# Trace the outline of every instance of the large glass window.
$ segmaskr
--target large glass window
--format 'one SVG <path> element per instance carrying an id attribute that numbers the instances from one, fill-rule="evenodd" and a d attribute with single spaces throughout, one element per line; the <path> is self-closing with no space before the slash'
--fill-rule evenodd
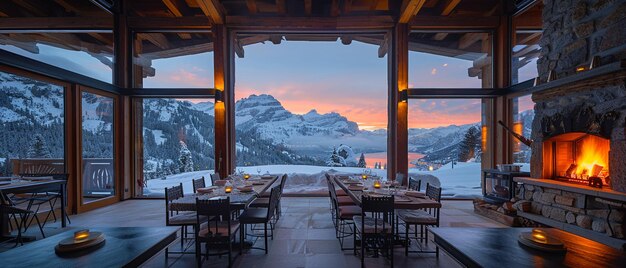
<path id="1" fill-rule="evenodd" d="M 59 32 L 49 32 L 41 33 L 37 32 L 35 33 L 10 33 L 0 34 L 0 49 L 15 53 L 41 62 L 65 69 L 83 75 L 106 82 L 111 83 L 113 72 L 113 59 L 114 55 L 113 34 L 100 32 L 79 33 Z"/>
<path id="2" fill-rule="evenodd" d="M 513 98 L 511 101 L 512 102 L 513 126 L 512 130 L 516 133 L 521 135 L 529 139 L 531 138 L 532 124 L 534 117 L 534 103 L 532 100 L 531 95 L 525 95 L 525 96 Z M 531 148 L 516 138 L 512 137 L 513 162 L 522 165 L 522 171 L 530 171 Z"/>
<path id="3" fill-rule="evenodd" d="M 186 193 L 192 193 L 192 179 L 205 178 L 205 182 L 210 185 L 210 176 L 213 172 L 215 163 L 214 146 L 214 101 L 210 99 L 147 98 L 142 100 L 142 131 L 141 138 L 143 146 L 143 180 L 137 184 L 143 189 L 136 192 L 146 197 L 163 197 L 165 187 L 176 186 L 183 182 L 183 188 Z"/>
<path id="4" fill-rule="evenodd" d="M 492 34 L 484 32 L 411 32 L 409 36 L 409 88 L 492 88 Z"/>
<path id="5" fill-rule="evenodd" d="M 133 64 L 134 74 L 134 87 L 139 88 L 210 88 L 214 87 L 213 76 L 213 50 L 212 37 L 210 33 L 192 32 L 167 32 L 163 33 L 139 33 L 135 35 Z"/>
<path id="6" fill-rule="evenodd" d="M 440 185 L 444 196 L 449 197 L 463 198 L 481 195 L 480 181 L 481 177 L 481 164 L 483 147 L 483 130 L 481 120 L 481 110 L 482 104 L 480 99 L 410 99 L 408 119 L 409 127 L 409 140 L 408 144 L 409 160 L 409 174 L 415 179 L 422 180 L 422 185 L 429 183 L 436 185 Z"/>
<path id="7" fill-rule="evenodd" d="M 511 64 L 512 70 L 511 72 L 512 84 L 520 83 L 538 77 L 537 61 L 540 55 L 541 48 L 539 44 L 542 34 L 542 20 L 541 16 L 543 7 L 542 1 L 537 1 L 538 3 L 528 10 L 521 14 L 513 18 L 513 41 L 512 60 Z"/>
<path id="8" fill-rule="evenodd" d="M 44 173 L 54 173 L 61 174 L 65 173 L 64 156 L 64 87 L 47 81 L 39 80 L 7 72 L 0 71 L 0 130 L 0 176 L 7 176 L 23 174 Z"/>
<path id="9" fill-rule="evenodd" d="M 386 176 L 387 124 L 387 59 L 378 57 L 380 45 L 384 43 L 384 35 L 374 35 L 331 36 L 327 35 L 278 35 L 274 36 L 240 35 L 237 40 L 244 45 L 245 57 L 236 59 L 237 73 L 235 117 L 236 123 L 237 169 L 254 174 L 263 173 L 289 173 L 289 179 L 285 187 L 286 192 L 310 193 L 325 191 L 324 172 L 362 172 L 365 167 L 372 168 L 379 175 Z"/>
<path id="10" fill-rule="evenodd" d="M 82 185 L 83 203 L 94 201 L 98 199 L 115 195 L 115 179 L 116 181 L 114 158 L 115 153 L 114 130 L 115 103 L 113 98 L 86 91 L 81 92 L 81 108 L 82 158 Z"/>

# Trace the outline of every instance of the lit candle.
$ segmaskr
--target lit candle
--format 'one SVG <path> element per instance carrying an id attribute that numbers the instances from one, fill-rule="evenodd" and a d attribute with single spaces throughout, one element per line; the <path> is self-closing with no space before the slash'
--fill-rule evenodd
<path id="1" fill-rule="evenodd" d="M 244 174 L 243 177 L 246 181 L 247 180 L 250 178 L 250 174 Z"/>
<path id="2" fill-rule="evenodd" d="M 232 186 L 225 186 L 224 190 L 226 194 L 227 193 L 231 193 L 232 191 Z"/>
<path id="3" fill-rule="evenodd" d="M 366 180 L 368 176 L 366 174 L 362 174 L 362 176 L 361 176 L 363 180 Z"/>
<path id="4" fill-rule="evenodd" d="M 381 184 L 379 180 L 375 180 L 377 181 L 374 181 L 373 187 L 377 189 L 379 189 L 381 186 Z"/>
<path id="5" fill-rule="evenodd" d="M 547 237 L 545 232 L 541 230 L 537 229 L 533 229 L 532 232 L 532 239 L 537 242 L 544 243 L 548 242 L 547 241 Z"/>
<path id="6" fill-rule="evenodd" d="M 74 234 L 74 240 L 78 241 L 86 239 L 89 237 L 89 231 L 88 229 L 84 229 L 82 230 L 76 231 Z"/>

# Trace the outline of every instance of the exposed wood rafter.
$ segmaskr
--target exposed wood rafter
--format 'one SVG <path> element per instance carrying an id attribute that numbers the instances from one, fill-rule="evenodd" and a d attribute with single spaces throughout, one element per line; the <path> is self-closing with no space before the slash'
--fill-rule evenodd
<path id="1" fill-rule="evenodd" d="M 461 1 L 462 0 L 445 0 L 444 3 L 441 13 L 442 16 L 446 16 L 450 15 Z"/>
<path id="2" fill-rule="evenodd" d="M 484 33 L 467 33 L 462 36 L 459 41 L 459 49 L 465 49 L 469 47 L 478 41 L 486 38 L 486 34 Z"/>
<path id="3" fill-rule="evenodd" d="M 436 33 L 433 37 L 432 39 L 435 40 L 439 41 L 443 40 L 447 37 L 449 33 L 448 33 L 442 32 L 444 33 Z"/>
<path id="4" fill-rule="evenodd" d="M 258 8 L 256 2 L 256 0 L 246 0 L 246 4 L 249 13 L 254 15 L 255 14 L 258 12 Z"/>
<path id="5" fill-rule="evenodd" d="M 286 14 L 286 5 L 285 0 L 277 0 L 275 1 L 277 12 L 278 13 L 282 15 Z"/>
<path id="6" fill-rule="evenodd" d="M 402 6 L 399 21 L 399 23 L 408 23 L 411 18 L 413 17 L 420 11 L 426 0 L 404 0 Z"/>
<path id="7" fill-rule="evenodd" d="M 304 0 L 304 4 L 305 14 L 307 16 L 311 16 L 312 14 L 312 0 Z"/>
<path id="8" fill-rule="evenodd" d="M 216 24 L 224 24 L 224 17 L 225 11 L 224 13 L 224 8 L 218 0 L 196 0 L 199 6 L 205 15 L 210 18 L 213 23 Z"/>
<path id="9" fill-rule="evenodd" d="M 378 57 L 381 58 L 385 57 L 385 56 L 387 53 L 389 48 L 390 42 L 391 37 L 389 33 L 386 33 L 383 41 L 378 50 Z"/>

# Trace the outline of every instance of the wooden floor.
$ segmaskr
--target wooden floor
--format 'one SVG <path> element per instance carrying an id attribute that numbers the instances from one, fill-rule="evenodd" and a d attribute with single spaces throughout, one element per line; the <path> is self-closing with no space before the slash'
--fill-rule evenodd
<path id="1" fill-rule="evenodd" d="M 360 267 L 360 260 L 349 250 L 342 252 L 334 231 L 329 209 L 328 197 L 283 197 L 283 214 L 277 226 L 274 240 L 269 242 L 269 254 L 265 255 L 262 250 L 251 250 L 235 258 L 234 267 Z M 70 228 L 109 227 L 114 226 L 165 226 L 164 200 L 130 200 L 79 215 L 72 216 Z M 498 223 L 473 213 L 472 201 L 444 201 L 441 213 L 441 226 L 460 227 L 506 227 Z M 458 267 L 456 262 L 443 253 L 438 259 L 432 254 L 412 254 L 405 258 L 403 248 L 397 248 L 395 256 L 396 267 Z M 147 263 L 144 267 L 195 267 L 194 255 L 171 255 L 167 260 L 162 252 Z M 226 257 L 212 257 L 203 263 L 203 267 L 227 267 Z M 380 258 L 366 258 L 367 267 L 387 267 L 388 263 Z M 44 229 L 49 236 L 62 231 L 58 223 L 51 223 Z M 170 251 L 180 251 L 180 240 L 170 246 Z M 190 242 L 186 247 L 193 252 L 193 246 Z M 263 247 L 262 239 L 257 245 Z"/>

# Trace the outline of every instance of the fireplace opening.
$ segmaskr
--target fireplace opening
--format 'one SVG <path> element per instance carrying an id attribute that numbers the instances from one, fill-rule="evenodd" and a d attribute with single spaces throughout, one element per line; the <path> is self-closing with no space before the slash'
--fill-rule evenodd
<path id="1" fill-rule="evenodd" d="M 543 177 L 574 183 L 589 185 L 599 187 L 610 187 L 609 161 L 610 143 L 608 139 L 585 133 L 576 132 L 572 133 L 567 133 L 556 136 L 544 141 L 543 146 L 543 154 L 544 164 Z"/>

